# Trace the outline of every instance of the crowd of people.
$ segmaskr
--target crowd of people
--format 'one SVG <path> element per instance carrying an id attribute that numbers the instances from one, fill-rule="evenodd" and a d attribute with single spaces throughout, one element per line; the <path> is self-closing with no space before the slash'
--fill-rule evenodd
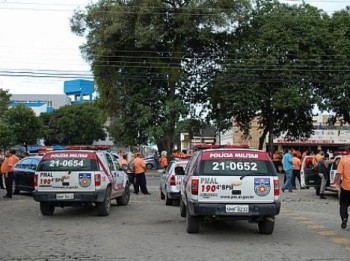
<path id="1" fill-rule="evenodd" d="M 309 158 L 308 162 L 303 163 L 309 168 L 311 168 L 316 171 L 321 180 L 319 193 L 320 199 L 327 199 L 324 195 L 330 168 L 333 163 L 333 167 L 336 171 L 335 185 L 339 192 L 339 212 L 341 220 L 341 228 L 346 229 L 349 216 L 348 209 L 350 205 L 350 146 L 345 150 L 349 153 L 340 158 L 335 159 L 337 160 L 332 160 L 329 154 L 319 150 L 317 154 L 311 153 L 306 153 L 301 155 L 291 149 L 286 149 L 282 157 L 282 169 L 285 175 L 285 180 L 282 188 L 282 192 L 288 191 L 292 193 L 295 188 L 295 180 L 298 179 L 300 184 L 300 173 L 301 163 L 306 155 L 310 155 L 315 157 Z M 273 154 L 274 163 L 277 162 L 277 152 Z"/>
<path id="2" fill-rule="evenodd" d="M 130 157 L 128 160 L 128 155 L 125 153 L 119 163 L 122 169 L 127 173 L 130 184 L 132 184 L 134 189 L 133 193 L 136 194 L 142 193 L 146 195 L 152 194 L 148 191 L 145 173 L 146 173 L 146 164 L 142 154 L 143 153 L 137 152 L 130 155 Z M 167 152 L 162 150 L 160 159 L 157 152 L 153 155 L 155 162 L 155 169 L 160 169 L 164 170 L 167 168 L 168 164 Z"/>

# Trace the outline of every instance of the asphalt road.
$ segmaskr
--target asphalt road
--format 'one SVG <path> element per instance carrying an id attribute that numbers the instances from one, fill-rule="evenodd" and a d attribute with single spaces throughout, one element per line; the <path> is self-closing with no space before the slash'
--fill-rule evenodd
<path id="1" fill-rule="evenodd" d="M 246 221 L 238 221 L 227 223 L 216 222 L 203 224 L 199 234 L 187 234 L 185 228 L 185 219 L 180 217 L 178 206 L 165 206 L 159 195 L 159 178 L 155 175 L 148 177 L 148 187 L 152 195 L 132 195 L 128 206 L 113 206 L 109 217 L 98 217 L 95 208 L 56 208 L 54 216 L 46 217 L 40 214 L 38 203 L 33 200 L 30 194 L 23 194 L 16 196 L 11 200 L 0 199 L 0 260 L 32 261 L 57 260 L 176 260 L 350 260 L 350 227 L 344 230 L 340 229 L 340 220 L 338 212 L 338 203 L 336 197 L 330 195 L 325 201 L 316 197 L 313 189 L 282 193 L 282 210 L 280 215 L 276 217 L 275 232 L 271 235 L 258 234 L 257 225 Z M 4 195 L 6 191 L 0 190 L 0 196 Z"/>

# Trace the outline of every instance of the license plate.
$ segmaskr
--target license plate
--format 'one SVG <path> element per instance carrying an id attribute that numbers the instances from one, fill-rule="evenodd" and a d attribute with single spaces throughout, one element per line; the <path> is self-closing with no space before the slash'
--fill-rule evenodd
<path id="1" fill-rule="evenodd" d="M 56 194 L 56 199 L 61 200 L 67 200 L 74 199 L 74 194 L 72 193 L 60 193 Z"/>
<path id="2" fill-rule="evenodd" d="M 247 205 L 226 205 L 226 212 L 229 213 L 248 213 L 249 211 L 249 206 Z"/>

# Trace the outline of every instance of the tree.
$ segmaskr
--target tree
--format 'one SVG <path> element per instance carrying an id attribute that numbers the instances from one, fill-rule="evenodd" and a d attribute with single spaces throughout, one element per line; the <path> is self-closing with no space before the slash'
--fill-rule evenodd
<path id="1" fill-rule="evenodd" d="M 120 0 L 112 1 L 102 0 L 97 3 L 89 5 L 85 11 L 77 11 L 71 21 L 71 30 L 79 35 L 86 36 L 86 43 L 82 48 L 84 55 L 91 64 L 99 94 L 101 108 L 106 112 L 111 121 L 109 129 L 116 142 L 121 142 L 128 145 L 142 144 L 152 140 L 157 144 L 159 152 L 165 149 L 169 151 L 173 149 L 176 125 L 179 120 L 191 114 L 191 103 L 194 98 L 203 96 L 203 84 L 216 74 L 215 59 L 219 58 L 224 54 L 228 36 L 233 30 L 222 30 L 238 21 L 237 14 L 243 15 L 248 1 L 210 0 L 199 1 L 195 0 L 186 1 L 170 0 Z"/>
<path id="2" fill-rule="evenodd" d="M 0 125 L 0 144 L 3 150 L 4 151 L 11 146 L 16 144 L 15 139 L 16 141 L 16 138 L 13 131 L 12 130 L 11 126 L 8 125 L 8 124 L 1 122 Z"/>
<path id="3" fill-rule="evenodd" d="M 257 1 L 251 17 L 239 25 L 236 31 L 235 37 L 231 44 L 229 56 L 222 64 L 223 72 L 214 84 L 209 86 L 208 93 L 211 105 L 211 111 L 210 116 L 221 130 L 232 126 L 232 118 L 247 137 L 250 133 L 251 121 L 256 118 L 262 130 L 262 134 L 259 139 L 259 149 L 262 149 L 267 135 L 269 134 L 269 149 L 272 154 L 272 144 L 273 135 L 283 132 L 287 132 L 287 138 L 292 139 L 309 137 L 313 129 L 312 121 L 314 105 L 318 99 L 315 92 L 318 81 L 318 75 L 314 71 L 321 62 L 320 58 L 323 54 L 323 40 L 327 30 L 328 16 L 316 8 L 309 5 L 291 6 L 274 1 Z"/>
<path id="4" fill-rule="evenodd" d="M 349 58 L 350 52 L 350 31 L 349 27 L 350 19 L 350 6 L 347 9 L 336 12 L 331 17 L 328 28 L 329 31 L 328 38 L 324 40 L 327 41 L 327 52 L 323 59 L 323 65 L 320 69 L 322 72 L 322 82 L 319 86 L 319 93 L 322 98 L 319 103 L 319 108 L 322 110 L 332 111 L 335 115 L 330 119 L 333 123 L 338 118 L 342 119 L 346 123 L 350 124 L 350 77 L 349 70 L 350 62 Z"/>
<path id="5" fill-rule="evenodd" d="M 4 123 L 7 124 L 13 134 L 13 144 L 24 144 L 26 145 L 31 144 L 37 144 L 38 139 L 42 137 L 42 123 L 40 119 L 35 114 L 33 110 L 21 104 L 11 108 L 7 110 L 4 114 Z M 3 131 L 7 132 L 8 130 L 6 126 L 3 126 Z"/>
<path id="6" fill-rule="evenodd" d="M 10 103 L 10 99 L 11 95 L 8 90 L 6 90 L 0 89 L 0 117 L 3 117 L 4 112 L 7 110 Z"/>
<path id="7" fill-rule="evenodd" d="M 42 114 L 41 117 L 46 126 L 44 137 L 46 145 L 61 144 L 69 145 L 70 144 L 83 145 L 88 145 L 92 144 L 94 140 L 105 139 L 106 135 L 103 124 L 104 124 L 104 120 L 101 116 L 100 112 L 96 105 L 91 103 L 84 103 L 82 104 L 68 105 L 61 107 L 53 112 L 48 114 Z"/>

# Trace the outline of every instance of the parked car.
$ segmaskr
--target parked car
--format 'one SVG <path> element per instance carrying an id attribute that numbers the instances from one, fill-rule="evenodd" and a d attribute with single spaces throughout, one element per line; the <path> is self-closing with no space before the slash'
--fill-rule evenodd
<path id="1" fill-rule="evenodd" d="M 153 156 L 148 156 L 144 158 L 143 158 L 146 164 L 147 169 L 153 169 L 155 166 L 155 162 Z"/>
<path id="2" fill-rule="evenodd" d="M 128 178 L 125 172 L 116 169 L 116 165 L 111 154 L 104 151 L 80 150 L 64 150 L 48 152 L 44 155 L 38 166 L 34 179 L 34 183 L 35 189 L 33 193 L 35 201 L 40 202 L 40 210 L 43 215 L 52 215 L 56 206 L 62 207 L 80 205 L 90 205 L 93 203 L 96 207 L 99 216 L 107 216 L 110 212 L 112 199 L 116 199 L 117 205 L 127 205 L 130 197 L 129 183 Z"/>
<path id="3" fill-rule="evenodd" d="M 14 177 L 13 186 L 14 194 L 19 194 L 21 190 L 22 191 L 26 191 L 31 192 L 34 190 L 34 176 L 39 163 L 42 157 L 43 156 L 29 156 L 25 158 L 24 158 L 17 162 L 17 163 L 14 168 Z"/>
<path id="4" fill-rule="evenodd" d="M 160 181 L 160 196 L 162 200 L 165 200 L 165 204 L 168 205 L 172 205 L 172 204 L 174 200 L 179 201 L 180 197 L 180 185 L 185 173 L 184 170 L 188 162 L 188 160 L 172 160 L 170 163 L 168 168 L 161 174 Z"/>
<path id="5" fill-rule="evenodd" d="M 279 214 L 281 206 L 280 198 L 280 182 L 275 168 L 270 158 L 266 152 L 252 149 L 208 149 L 195 152 L 187 164 L 185 171 L 185 176 L 181 183 L 180 214 L 182 217 L 186 217 L 186 229 L 188 233 L 198 233 L 203 219 L 210 219 L 247 220 L 258 224 L 258 231 L 263 234 L 272 234 L 274 229 L 275 220 L 275 216 Z"/>

